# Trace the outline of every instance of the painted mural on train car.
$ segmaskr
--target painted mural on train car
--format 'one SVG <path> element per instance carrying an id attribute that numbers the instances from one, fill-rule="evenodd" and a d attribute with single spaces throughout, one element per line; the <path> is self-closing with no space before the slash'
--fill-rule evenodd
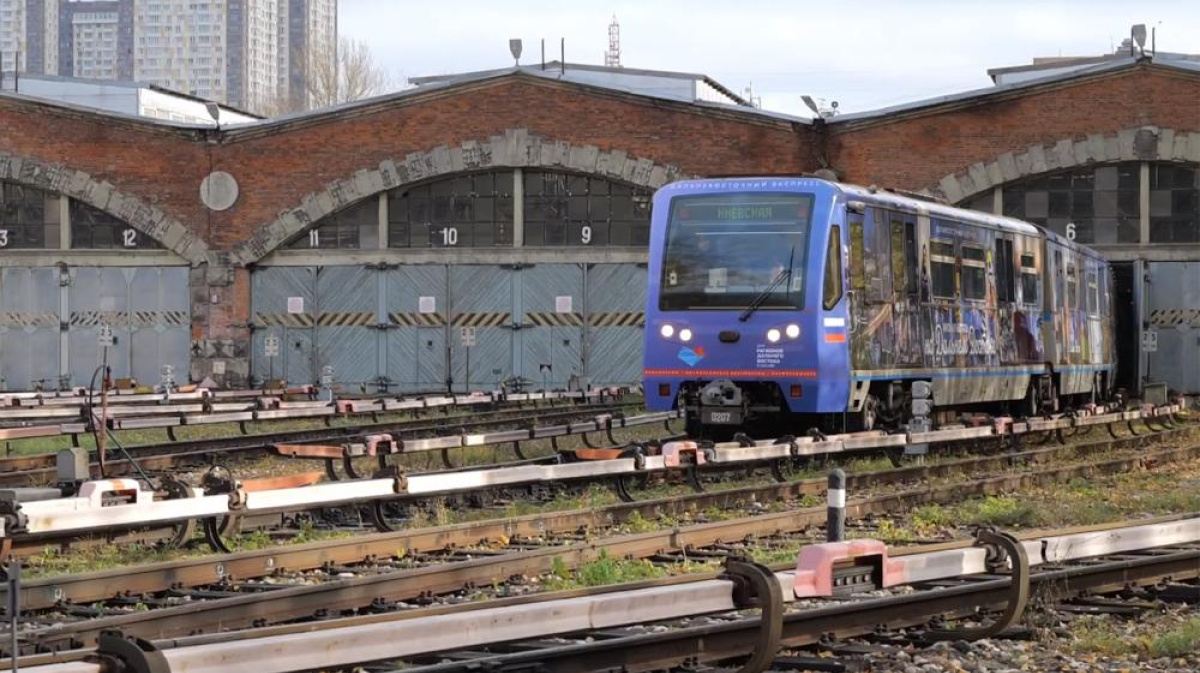
<path id="1" fill-rule="evenodd" d="M 797 420 L 828 428 L 901 427 L 918 380 L 926 383 L 934 409 L 987 403 L 1006 413 L 1033 414 L 1099 399 L 1111 390 L 1113 363 L 1110 280 L 1105 262 L 1093 252 L 1028 223 L 950 207 L 907 195 L 810 179 L 726 179 L 667 185 L 656 195 L 645 347 L 645 384 L 650 407 L 686 409 L 690 432 L 723 427 L 712 436 L 728 436 L 729 428 Z M 734 272 L 746 275 L 737 294 L 726 290 Z M 690 286 L 679 282 L 683 272 L 700 280 Z M 785 263 L 762 265 L 783 251 Z M 770 367 L 757 353 L 771 351 Z M 733 248 L 740 251 L 738 260 L 726 259 Z"/>

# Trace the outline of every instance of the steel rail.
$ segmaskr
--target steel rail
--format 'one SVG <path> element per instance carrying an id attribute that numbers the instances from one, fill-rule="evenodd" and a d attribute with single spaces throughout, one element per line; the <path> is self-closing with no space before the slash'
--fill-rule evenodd
<path id="1" fill-rule="evenodd" d="M 430 396 L 412 399 L 397 398 L 374 398 L 366 400 L 316 401 L 287 402 L 271 396 L 241 403 L 213 402 L 211 395 L 198 405 L 117 405 L 110 415 L 115 416 L 108 424 L 112 430 L 130 429 L 165 428 L 169 432 L 174 428 L 190 425 L 331 417 L 339 415 L 376 415 L 382 413 L 501 404 L 520 404 L 559 401 L 604 401 L 624 395 L 624 389 L 606 389 L 578 392 L 505 393 L 498 391 L 460 395 Z M 0 429 L 0 440 L 69 435 L 76 439 L 98 421 L 88 406 L 73 411 L 69 406 L 31 407 L 0 408 L 0 421 L 21 421 L 23 425 Z M 44 425 L 27 425 L 40 419 L 44 420 L 63 419 L 78 419 L 74 422 L 63 422 Z"/>
<path id="2" fill-rule="evenodd" d="M 484 468 L 444 473 L 406 475 L 394 469 L 380 473 L 376 478 L 322 483 L 303 487 L 253 491 L 236 489 L 227 495 L 211 495 L 198 488 L 194 497 L 157 501 L 132 480 L 114 480 L 83 483 L 77 497 L 24 503 L 18 511 L 4 514 L 5 529 L 0 532 L 0 538 L 16 539 L 35 534 L 80 534 L 117 527 L 128 527 L 238 515 L 268 514 L 308 507 L 327 507 L 476 491 L 480 489 L 545 482 L 564 482 L 681 471 L 695 478 L 696 469 L 708 463 L 724 466 L 749 465 L 766 460 L 787 461 L 799 457 L 897 445 L 906 441 L 919 444 L 999 437 L 1118 422 L 1129 418 L 1144 419 L 1175 413 L 1175 406 L 1089 416 L 1026 420 L 1020 423 L 1001 418 L 991 425 L 975 428 L 956 428 L 894 436 L 867 433 L 817 438 L 789 438 L 721 444 L 709 448 L 694 442 L 670 442 L 662 446 L 659 455 L 631 454 L 627 457 L 546 465 L 520 465 L 504 468 Z M 107 493 L 124 491 L 137 496 L 130 504 L 104 506 Z M 545 436 L 566 432 L 569 428 L 545 428 Z"/>
<path id="3" fill-rule="evenodd" d="M 406 444 L 417 450 L 444 447 L 468 446 L 481 443 L 486 439 L 511 438 L 503 433 L 488 435 L 463 435 L 459 434 L 430 440 L 405 440 L 401 442 L 393 442 L 391 452 L 399 448 L 404 448 Z M 789 452 L 793 448 L 789 445 L 762 446 L 763 442 L 753 445 L 736 444 L 731 447 L 748 459 L 754 459 L 756 452 L 759 457 L 765 455 L 777 455 L 786 448 Z M 844 450 L 856 448 L 852 445 L 848 448 L 846 443 L 835 438 L 834 441 L 826 441 L 815 445 L 806 439 L 806 443 L 796 443 L 795 450 L 796 454 L 807 453 L 810 459 L 819 456 L 812 447 L 818 446 L 825 450 Z M 553 444 L 555 434 L 569 433 L 573 430 L 584 430 L 583 437 L 586 444 L 590 445 L 587 439 L 588 424 L 572 426 L 569 422 L 567 425 L 547 428 L 536 428 L 528 432 L 529 437 L 538 437 L 549 436 Z M 18 555 L 26 555 L 29 550 L 36 552 L 40 549 L 39 543 L 22 537 L 13 543 L 13 552 Z M 777 480 L 786 481 L 787 477 L 784 473 L 790 460 L 776 460 L 771 462 L 772 472 Z M 363 445 L 349 445 L 338 449 L 337 453 L 343 455 L 343 460 L 349 468 L 351 456 L 362 454 L 361 450 L 355 455 L 349 449 L 356 446 L 361 449 Z M 632 496 L 628 490 L 628 485 L 622 482 L 623 477 L 618 477 L 618 492 L 625 500 L 633 500 Z M 117 535 L 119 531 L 114 529 L 103 533 L 106 538 L 116 542 L 129 537 Z M 51 536 L 38 539 L 52 541 L 63 536 Z M 1019 442 L 1011 441 L 1010 448 L 1019 449 Z M 158 536 L 158 539 L 174 536 L 169 532 Z M 624 418 L 617 425 L 630 423 L 629 419 Z M 527 431 L 522 430 L 512 434 L 524 436 Z M 613 439 L 611 432 L 606 426 L 608 439 Z M 720 459 L 718 455 L 713 464 L 720 465 Z M 219 551 L 228 551 L 221 545 L 217 545 Z M 334 447 L 315 447 L 323 451 Z M 332 467 L 327 465 L 327 472 L 333 473 Z M 68 535 L 63 542 L 69 542 L 72 538 Z M 388 526 L 379 525 L 380 529 L 387 530 Z M 617 453 L 610 449 L 598 451 L 602 453 L 606 451 Z M 443 460 L 449 460 L 443 450 Z M 291 450 L 295 450 L 295 445 L 288 445 Z M 381 437 L 368 434 L 363 437 Z M 460 430 L 466 425 L 458 423 Z M 1117 436 L 1110 428 L 1110 435 Z M 563 412 L 565 416 L 573 412 Z M 327 459 L 327 463 L 332 463 L 332 459 Z M 471 470 L 458 469 L 459 472 Z M 871 449 L 859 449 L 867 452 Z M 698 486 L 698 482 L 694 482 L 694 486 Z M 856 441 L 863 439 L 859 436 Z"/>
<path id="4" fill-rule="evenodd" d="M 25 637 L 43 647 L 57 649 L 84 646 L 96 642 L 102 630 L 117 628 L 142 638 L 169 638 L 218 629 L 225 630 L 287 620 L 310 618 L 318 614 L 363 608 L 379 601 L 409 600 L 425 595 L 456 591 L 465 586 L 486 584 L 516 575 L 533 575 L 550 570 L 556 557 L 571 566 L 597 559 L 602 551 L 613 557 L 647 558 L 669 549 L 688 549 L 757 536 L 779 535 L 820 524 L 827 513 L 823 506 L 740 519 L 695 525 L 580 544 L 497 555 L 464 562 L 350 578 L 314 586 L 290 587 L 259 595 L 245 595 L 46 628 L 28 633 Z M 1123 473 L 1151 461 L 1162 462 L 1200 458 L 1200 445 L 1169 449 L 1141 456 L 925 487 L 853 501 L 846 508 L 856 516 L 889 512 L 925 503 L 955 501 L 966 497 L 1010 491 L 1031 484 L 1057 482 L 1079 475 Z"/>
<path id="5" fill-rule="evenodd" d="M 980 576 L 970 568 L 948 571 L 939 577 L 964 577 L 962 585 L 910 594 L 785 612 L 782 603 L 789 602 L 794 575 L 761 570 L 756 592 L 747 596 L 738 580 L 747 574 L 679 580 L 436 609 L 256 632 L 152 642 L 102 638 L 96 653 L 101 660 L 129 667 L 116 670 L 204 673 L 211 671 L 247 671 L 272 673 L 341 668 L 365 662 L 394 660 L 557 636 L 588 640 L 580 645 L 522 648 L 515 654 L 495 654 L 413 669 L 428 673 L 464 673 L 481 670 L 514 670 L 537 663 L 540 669 L 562 673 L 669 668 L 669 663 L 721 661 L 753 653 L 769 629 L 771 649 L 811 644 L 824 637 L 857 635 L 879 626 L 919 625 L 940 614 L 960 615 L 1010 600 L 1014 583 L 1028 581 L 1033 588 L 1052 586 L 1059 592 L 1108 591 L 1135 584 L 1200 576 L 1200 521 L 1192 519 L 1159 524 L 1140 524 L 1111 530 L 1103 535 L 1071 533 L 1026 541 L 1025 548 L 1058 550 L 1029 556 L 1028 565 L 1047 565 L 1046 570 L 1029 575 L 997 579 L 995 574 Z M 758 604 L 762 617 L 746 617 L 697 627 L 677 626 L 652 635 L 586 637 L 598 630 L 730 612 Z M 74 661 L 27 669 L 39 673 L 106 670 L 94 663 Z M 929 553 L 915 550 L 904 558 L 920 567 Z M 773 657 L 758 653 L 760 667 L 770 663 Z M 762 589 L 777 591 L 769 599 Z M 1088 561 L 1063 567 L 1062 562 Z"/>
<path id="6" fill-rule="evenodd" d="M 497 424 L 545 419 L 569 418 L 600 413 L 615 413 L 638 404 L 632 402 L 619 404 L 555 406 L 543 408 L 535 412 L 527 407 L 474 412 L 471 416 L 455 416 L 438 419 L 420 418 L 299 430 L 285 430 L 220 438 L 212 438 L 127 446 L 127 450 L 145 467 L 156 469 L 168 468 L 185 459 L 210 456 L 214 453 L 230 453 L 269 450 L 274 443 L 302 443 L 356 440 L 372 434 L 395 433 L 421 433 L 434 432 L 452 427 L 462 429 L 485 427 Z M 51 453 L 0 459 L 0 486 L 20 486 L 54 477 L 56 456 Z M 129 466 L 125 459 L 109 459 L 108 465 L 118 475 Z M 98 478 L 98 463 L 92 462 L 89 467 Z"/>
<path id="7" fill-rule="evenodd" d="M 661 633 L 615 637 L 597 637 L 592 641 L 557 647 L 531 647 L 523 652 L 480 657 L 426 666 L 406 666 L 403 673 L 465 673 L 481 670 L 519 670 L 536 662 L 537 670 L 552 673 L 586 673 L 615 670 L 667 670 L 684 663 L 713 663 L 751 655 L 756 638 L 764 626 L 762 617 L 749 617 L 700 627 L 669 629 Z M 841 639 L 870 634 L 884 625 L 892 629 L 921 626 L 938 615 L 970 616 L 977 607 L 995 606 L 1007 600 L 1011 583 L 1009 579 L 995 579 L 906 595 L 834 605 L 783 614 L 779 646 L 792 648 L 813 645 L 831 638 Z M 1065 596 L 1084 592 L 1105 593 L 1137 585 L 1149 585 L 1168 579 L 1176 581 L 1200 577 L 1200 549 L 1166 550 L 1162 553 L 1034 573 L 1029 577 L 1032 591 L 1050 587 Z M 172 668 L 184 664 L 185 655 L 167 659 Z M 189 673 L 203 673 L 208 669 L 187 667 Z M 254 669 L 260 673 L 274 673 L 258 667 L 256 660 Z M 241 656 L 253 651 L 253 647 L 239 650 Z"/>
<path id="8" fill-rule="evenodd" d="M 263 577 L 282 571 L 299 571 L 328 565 L 354 564 L 395 555 L 397 550 L 413 553 L 431 552 L 451 547 L 465 547 L 485 542 L 581 530 L 598 530 L 624 521 L 636 513 L 644 517 L 670 516 L 714 506 L 725 508 L 756 502 L 774 502 L 824 494 L 826 483 L 824 477 L 797 481 L 681 495 L 602 507 L 533 514 L 502 520 L 490 520 L 385 533 L 365 534 L 349 538 L 280 547 L 89 573 L 54 576 L 24 581 L 20 598 L 23 612 L 49 609 L 61 602 L 83 603 L 145 593 Z M 905 482 L 924 482 L 961 473 L 1004 469 L 1020 463 L 1037 462 L 1065 451 L 1055 446 L 1018 453 L 968 458 L 941 463 L 851 474 L 847 479 L 851 488 L 860 489 Z M 1068 448 L 1074 455 L 1118 449 L 1144 447 L 1158 440 L 1184 437 L 1196 431 L 1191 429 L 1158 435 L 1144 435 Z M 0 604 L 4 604 L 8 589 L 0 584 Z M 44 545 L 30 547 L 31 552 L 42 552 Z"/>

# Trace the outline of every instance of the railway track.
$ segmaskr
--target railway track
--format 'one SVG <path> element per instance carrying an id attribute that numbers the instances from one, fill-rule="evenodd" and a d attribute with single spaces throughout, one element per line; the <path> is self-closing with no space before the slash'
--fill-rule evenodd
<path id="1" fill-rule="evenodd" d="M 759 464 L 770 464 L 778 481 L 787 481 L 786 469 L 800 460 L 864 451 L 889 451 L 940 442 L 1004 442 L 1017 447 L 1022 438 L 1042 436 L 1063 438 L 1063 432 L 1089 432 L 1104 427 L 1115 437 L 1115 423 L 1171 426 L 1175 406 L 1127 411 L 1098 410 L 1091 414 L 1019 421 L 998 418 L 977 427 L 961 427 L 901 435 L 865 433 L 825 437 L 783 438 L 712 445 L 686 441 L 571 451 L 567 461 L 472 468 L 438 473 L 408 474 L 391 460 L 411 449 L 426 451 L 445 447 L 440 440 L 401 440 L 383 435 L 368 439 L 361 454 L 379 461 L 374 477 L 303 485 L 270 483 L 255 485 L 229 480 L 200 489 L 180 487 L 172 498 L 161 500 L 134 479 L 85 482 L 72 497 L 45 498 L 40 492 L 25 501 L 16 490 L 4 505 L 2 536 L 9 551 L 14 544 L 36 543 L 39 539 L 86 536 L 111 530 L 188 522 L 203 523 L 209 543 L 217 550 L 228 550 L 223 540 L 231 529 L 229 523 L 243 518 L 321 508 L 366 505 L 380 531 L 393 528 L 386 512 L 391 503 L 488 490 L 534 487 L 546 483 L 580 483 L 610 480 L 624 500 L 632 498 L 628 487 L 638 479 L 673 473 L 682 474 L 698 488 L 700 471 L 738 469 Z M 479 446 L 526 437 L 530 439 L 600 431 L 616 423 L 615 417 L 598 417 L 588 422 L 476 435 L 458 435 L 448 438 L 453 446 Z M 669 422 L 671 413 L 641 416 L 644 422 Z M 329 461 L 323 449 L 317 455 Z"/>
<path id="2" fill-rule="evenodd" d="M 246 435 L 245 423 L 287 420 L 322 420 L 328 425 L 337 416 L 377 419 L 381 413 L 421 413 L 458 407 L 465 409 L 502 406 L 536 405 L 540 403 L 570 402 L 579 403 L 611 402 L 624 397 L 628 390 L 623 388 L 605 388 L 586 392 L 509 393 L 498 391 L 414 398 L 384 397 L 339 400 L 335 402 L 312 399 L 293 401 L 270 394 L 235 402 L 222 402 L 223 393 L 205 390 L 174 397 L 161 394 L 127 396 L 134 401 L 101 408 L 87 397 L 54 399 L 32 406 L 20 406 L 27 400 L 0 400 L 0 442 L 39 438 L 68 437 L 74 447 L 81 445 L 81 438 L 102 428 L 110 430 L 162 429 L 173 442 L 176 431 L 186 427 L 236 423 Z M 184 396 L 186 404 L 173 404 Z M 315 398 L 312 389 L 304 396 Z"/>
<path id="3" fill-rule="evenodd" d="M 239 427 L 243 432 L 232 437 L 220 437 L 126 446 L 125 451 L 146 470 L 169 470 L 183 465 L 211 462 L 213 456 L 264 453 L 275 443 L 303 444 L 307 443 L 350 442 L 375 434 L 403 434 L 417 437 L 454 430 L 478 430 L 505 424 L 526 425 L 545 420 L 566 420 L 603 413 L 620 414 L 637 407 L 639 402 L 630 402 L 554 405 L 531 409 L 527 406 L 505 409 L 476 410 L 468 416 L 448 416 L 444 418 L 417 418 L 306 429 L 295 429 L 249 434 L 244 423 Z M 25 486 L 51 482 L 56 476 L 56 455 L 51 452 L 21 456 L 0 458 L 0 486 Z M 136 472 L 129 459 L 110 456 L 107 460 L 108 476 L 118 476 Z M 91 452 L 89 467 L 94 478 L 103 478 L 95 452 Z M 444 413 L 447 408 L 431 407 L 431 413 Z"/>
<path id="4" fill-rule="evenodd" d="M 782 649 L 868 634 L 881 628 L 917 627 L 925 639 L 969 639 L 994 634 L 1020 617 L 1033 594 L 1048 590 L 1060 600 L 1082 592 L 1107 592 L 1168 581 L 1177 582 L 1200 577 L 1200 520 L 1191 517 L 1155 522 L 1142 521 L 1013 536 L 992 532 L 981 534 L 979 541 L 896 550 L 870 546 L 874 555 L 845 555 L 846 543 L 807 547 L 795 570 L 768 568 L 740 560 L 728 561 L 724 572 L 665 578 L 636 584 L 514 597 L 224 633 L 137 642 L 109 634 L 91 649 L 25 658 L 22 669 L 43 673 L 122 673 L 126 671 L 253 671 L 265 673 L 344 669 L 375 661 L 370 670 L 418 670 L 427 673 L 538 669 L 567 672 L 670 669 L 681 664 L 742 663 L 742 671 L 757 673 L 768 669 Z M 986 622 L 979 628 L 947 631 L 928 627 L 931 619 L 946 616 Z M 813 593 L 814 587 L 834 585 L 837 577 L 850 577 L 853 584 L 843 598 Z M 831 565 L 806 565 L 805 558 L 843 554 L 848 572 Z"/>
<path id="5" fill-rule="evenodd" d="M 47 610 L 62 602 L 82 604 L 120 596 L 135 597 L 163 591 L 218 584 L 234 580 L 254 580 L 281 572 L 300 572 L 328 566 L 345 566 L 391 557 L 400 549 L 406 555 L 472 547 L 505 539 L 532 538 L 540 536 L 618 527 L 631 518 L 675 517 L 713 507 L 727 509 L 758 507 L 763 503 L 787 503 L 824 496 L 826 488 L 825 477 L 766 484 L 752 484 L 706 492 L 682 494 L 592 508 L 556 511 L 443 526 L 406 529 L 388 533 L 369 533 L 370 527 L 360 528 L 354 537 L 233 553 L 91 573 L 48 577 L 25 582 L 21 600 L 22 611 Z M 1171 433 L 1097 442 L 1069 447 L 1034 448 L 1017 453 L 977 456 L 934 464 L 912 465 L 895 469 L 849 474 L 848 486 L 859 494 L 880 487 L 950 478 L 956 474 L 993 473 L 1065 458 L 1083 459 L 1116 450 L 1140 450 L 1170 440 L 1185 441 L 1199 431 L 1191 428 Z M 864 515 L 874 512 L 865 506 L 855 512 Z"/>
<path id="6" fill-rule="evenodd" d="M 394 529 L 389 513 L 396 502 L 411 502 L 435 496 L 528 488 L 544 489 L 544 484 L 611 480 L 622 499 L 631 500 L 630 485 L 641 479 L 677 472 L 699 489 L 701 470 L 736 470 L 760 464 L 770 465 L 777 481 L 788 481 L 787 470 L 798 462 L 851 452 L 891 450 L 913 440 L 926 442 L 999 441 L 1017 447 L 1022 437 L 1043 435 L 1063 440 L 1063 428 L 1079 434 L 1105 426 L 1115 438 L 1114 421 L 1126 423 L 1132 432 L 1135 422 L 1169 424 L 1175 406 L 1131 412 L 1098 413 L 1080 418 L 1038 419 L 1014 423 L 1004 418 L 984 427 L 952 428 L 911 436 L 872 434 L 751 441 L 705 447 L 692 442 L 645 443 L 623 448 L 573 450 L 567 453 L 568 462 L 533 462 L 409 475 L 387 460 L 410 451 L 425 451 L 528 439 L 551 438 L 580 432 L 588 445 L 587 432 L 605 430 L 611 440 L 613 426 L 670 421 L 672 414 L 650 414 L 632 418 L 601 416 L 585 422 L 475 435 L 462 434 L 426 440 L 398 440 L 386 435 L 372 435 L 364 448 L 368 457 L 372 452 L 380 467 L 374 478 L 301 485 L 319 479 L 319 474 L 255 483 L 226 480 L 197 489 L 179 486 L 171 499 L 158 500 L 143 485 L 128 479 L 84 483 L 73 497 L 45 500 L 40 491 L 32 501 L 25 501 L 21 491 L 12 491 L 5 503 L 3 536 L 6 554 L 37 547 L 44 544 L 167 524 L 175 527 L 175 543 L 191 538 L 191 526 L 203 524 L 207 541 L 215 550 L 230 551 L 226 539 L 240 521 L 312 509 L 366 505 L 374 526 L 383 531 Z M 329 453 L 316 453 L 330 463 Z"/>
<path id="7" fill-rule="evenodd" d="M 64 599 L 81 601 L 120 594 L 109 609 L 124 614 L 95 618 L 105 610 L 87 607 L 51 614 L 42 621 L 80 620 L 25 632 L 27 647 L 43 649 L 71 648 L 96 643 L 102 630 L 117 628 L 142 638 L 174 638 L 193 633 L 334 616 L 345 611 L 405 611 L 404 603 L 460 591 L 465 586 L 483 586 L 515 576 L 534 576 L 548 571 L 555 563 L 576 566 L 606 555 L 615 558 L 693 557 L 716 544 L 722 554 L 746 539 L 776 537 L 805 541 L 826 515 L 825 507 L 797 509 L 601 540 L 589 539 L 638 512 L 647 516 L 716 505 L 746 507 L 748 503 L 821 493 L 824 479 L 714 493 L 696 494 L 649 503 L 625 504 L 603 510 L 566 512 L 414 531 L 189 561 L 78 578 L 47 578 L 27 585 L 23 593 L 26 609 L 41 610 Z M 855 517 L 893 512 L 919 504 L 952 502 L 975 495 L 1009 492 L 1034 484 L 1056 483 L 1078 476 L 1128 472 L 1145 464 L 1200 458 L 1200 445 L 1147 451 L 1143 454 L 979 478 L 948 480 L 948 475 L 1048 458 L 1056 449 L 1036 449 L 1021 455 L 983 457 L 854 476 L 850 484 L 854 491 L 877 489 L 883 484 L 926 484 L 852 500 L 847 509 Z M 319 578 L 296 571 L 324 565 L 323 582 L 313 586 L 287 586 L 287 581 L 264 583 L 260 578 L 285 573 L 308 584 Z M 173 581 L 177 585 L 166 598 L 148 594 Z M 1146 445 L 1148 438 L 1131 438 L 1106 444 Z M 478 546 L 486 540 L 504 540 L 503 545 Z"/>

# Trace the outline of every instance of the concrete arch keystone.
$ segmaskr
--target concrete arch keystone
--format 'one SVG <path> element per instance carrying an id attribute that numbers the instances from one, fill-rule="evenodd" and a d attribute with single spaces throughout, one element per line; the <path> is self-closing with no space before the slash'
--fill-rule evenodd
<path id="1" fill-rule="evenodd" d="M 485 140 L 466 140 L 456 147 L 438 146 L 426 152 L 411 153 L 404 157 L 384 160 L 377 167 L 358 170 L 348 177 L 328 183 L 323 190 L 305 195 L 297 207 L 280 212 L 276 218 L 257 227 L 249 239 L 233 249 L 234 258 L 240 266 L 254 263 L 279 247 L 286 241 L 321 219 L 358 201 L 395 188 L 425 180 L 459 173 L 500 168 L 551 168 L 606 177 L 653 190 L 685 177 L 678 167 L 659 164 L 650 159 L 633 157 L 623 150 L 603 151 L 593 145 L 574 145 L 568 141 L 547 139 L 531 134 L 525 129 L 511 129 Z"/>
<path id="2" fill-rule="evenodd" d="M 33 158 L 0 153 L 0 180 L 23 185 L 62 195 L 86 204 L 120 219 L 136 230 L 154 239 L 195 266 L 208 261 L 208 247 L 179 221 L 132 195 L 120 191 L 109 182 L 100 180 L 85 172 L 71 169 L 60 164 L 45 163 Z"/>
<path id="3" fill-rule="evenodd" d="M 989 161 L 973 164 L 964 171 L 947 175 L 924 188 L 942 196 L 952 203 L 957 203 L 989 191 L 998 186 L 1024 178 L 1049 172 L 1093 164 L 1132 161 L 1168 161 L 1200 163 L 1200 133 L 1161 128 L 1154 126 L 1141 126 L 1123 130 L 1114 134 L 1089 134 L 1086 139 L 1066 138 L 1047 144 L 1030 146 L 1023 152 L 1002 154 Z"/>

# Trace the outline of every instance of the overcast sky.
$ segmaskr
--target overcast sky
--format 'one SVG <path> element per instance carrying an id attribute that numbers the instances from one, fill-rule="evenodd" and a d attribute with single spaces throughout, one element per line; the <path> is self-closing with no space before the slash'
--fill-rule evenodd
<path id="1" fill-rule="evenodd" d="M 1035 56 L 1100 55 L 1124 40 L 1134 22 L 1157 28 L 1158 50 L 1200 54 L 1200 0 L 1060 0 L 921 0 L 813 2 L 805 0 L 558 0 L 550 3 L 539 0 L 340 0 L 340 32 L 367 43 L 400 87 L 410 77 L 511 66 L 508 38 L 524 39 L 523 64 L 540 61 L 540 40 L 546 38 L 548 60 L 558 57 L 559 38 L 565 38 L 567 61 L 603 65 L 608 25 L 615 13 L 621 28 L 622 66 L 706 73 L 741 94 L 750 83 L 765 109 L 807 115 L 799 95 L 838 101 L 842 112 L 857 112 L 991 85 L 986 69 L 1028 63 Z"/>

